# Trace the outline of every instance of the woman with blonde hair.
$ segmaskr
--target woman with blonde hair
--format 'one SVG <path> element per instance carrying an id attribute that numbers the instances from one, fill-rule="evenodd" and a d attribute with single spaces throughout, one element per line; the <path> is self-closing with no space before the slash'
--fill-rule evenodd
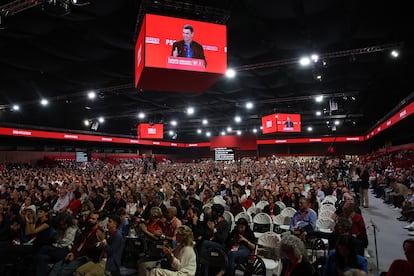
<path id="1" fill-rule="evenodd" d="M 195 275 L 197 266 L 196 259 L 196 255 L 194 250 L 193 233 L 190 227 L 184 225 L 179 227 L 176 237 L 178 245 L 173 251 L 168 245 L 164 245 L 163 250 L 167 257 L 169 263 L 170 263 L 172 270 L 159 268 L 155 268 L 150 271 L 150 276 L 175 276 L 186 275 L 191 276 Z"/>

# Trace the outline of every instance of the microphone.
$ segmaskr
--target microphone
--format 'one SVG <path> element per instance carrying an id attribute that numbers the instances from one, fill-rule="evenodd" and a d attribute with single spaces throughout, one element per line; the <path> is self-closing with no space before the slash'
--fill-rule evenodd
<path id="1" fill-rule="evenodd" d="M 375 231 L 376 229 L 379 233 L 380 231 L 378 227 L 373 221 L 371 218 L 370 222 L 371 224 L 374 228 Z"/>

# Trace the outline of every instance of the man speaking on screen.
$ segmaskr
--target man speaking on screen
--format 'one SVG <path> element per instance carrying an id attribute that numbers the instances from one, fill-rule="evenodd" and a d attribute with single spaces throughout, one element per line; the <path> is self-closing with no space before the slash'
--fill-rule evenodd
<path id="1" fill-rule="evenodd" d="M 203 59 L 205 66 L 207 65 L 206 58 L 205 58 L 203 46 L 197 42 L 193 40 L 194 33 L 194 29 L 191 25 L 187 24 L 183 26 L 183 40 L 177 41 L 173 43 L 172 48 L 172 56 L 177 57 L 183 57 L 190 58 Z"/>

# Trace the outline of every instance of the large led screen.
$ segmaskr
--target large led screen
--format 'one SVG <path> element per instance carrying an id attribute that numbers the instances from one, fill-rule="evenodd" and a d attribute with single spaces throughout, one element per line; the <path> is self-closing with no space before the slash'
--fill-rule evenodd
<path id="1" fill-rule="evenodd" d="M 165 68 L 192 71 L 197 71 L 213 73 L 224 74 L 227 68 L 226 26 L 222 25 L 184 19 L 148 14 L 145 17 L 145 67 Z M 188 44 L 189 40 L 192 43 Z"/>
<path id="2" fill-rule="evenodd" d="M 263 116 L 262 119 L 262 133 L 264 134 L 273 133 L 277 131 L 276 114 L 270 114 L 272 115 Z"/>
<path id="3" fill-rule="evenodd" d="M 148 124 L 142 123 L 138 125 L 137 133 L 138 139 L 163 139 L 163 124 Z"/>
<path id="4" fill-rule="evenodd" d="M 301 115 L 299 114 L 289 114 L 278 113 L 276 116 L 277 128 L 277 132 L 300 132 L 301 130 Z"/>

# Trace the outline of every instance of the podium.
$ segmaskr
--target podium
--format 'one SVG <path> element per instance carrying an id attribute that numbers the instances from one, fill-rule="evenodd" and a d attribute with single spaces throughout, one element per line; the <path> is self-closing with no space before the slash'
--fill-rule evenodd
<path id="1" fill-rule="evenodd" d="M 205 72 L 205 60 L 201 59 L 191 58 L 180 57 L 168 56 L 166 59 L 166 68 L 171 69 L 186 70 L 190 71 Z"/>

